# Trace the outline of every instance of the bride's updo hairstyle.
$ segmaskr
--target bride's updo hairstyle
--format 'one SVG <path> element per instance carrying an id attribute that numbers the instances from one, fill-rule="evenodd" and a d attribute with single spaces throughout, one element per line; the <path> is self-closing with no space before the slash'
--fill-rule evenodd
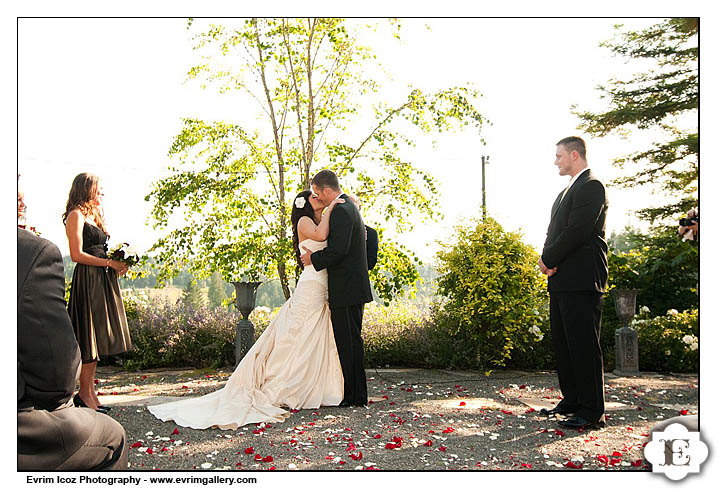
<path id="1" fill-rule="evenodd" d="M 312 194 L 312 190 L 306 190 L 301 192 L 297 195 L 292 203 L 291 221 L 293 234 L 293 245 L 298 265 L 302 270 L 304 268 L 301 259 L 301 252 L 299 248 L 299 244 L 297 226 L 299 221 L 302 217 L 307 216 L 314 221 L 315 219 L 315 212 L 310 202 L 310 198 Z M 300 207 L 296 207 L 299 203 Z"/>
<path id="2" fill-rule="evenodd" d="M 81 173 L 76 176 L 73 181 L 66 206 L 66 210 L 62 217 L 63 223 L 66 223 L 67 217 L 72 210 L 79 209 L 82 214 L 85 218 L 91 217 L 95 223 L 103 232 L 107 233 L 104 226 L 104 221 L 101 210 L 90 202 L 97 196 L 99 189 L 99 180 L 97 176 L 89 173 Z"/>

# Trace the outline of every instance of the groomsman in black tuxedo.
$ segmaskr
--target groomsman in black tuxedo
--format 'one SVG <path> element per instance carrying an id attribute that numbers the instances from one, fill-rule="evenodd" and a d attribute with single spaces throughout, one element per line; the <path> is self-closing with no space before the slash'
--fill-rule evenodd
<path id="1" fill-rule="evenodd" d="M 378 234 L 376 230 L 365 224 L 366 236 L 366 244 L 367 256 L 368 270 L 372 270 L 376 265 L 378 258 Z M 349 195 L 349 197 L 361 213 L 362 203 L 358 196 L 354 195 Z"/>
<path id="2" fill-rule="evenodd" d="M 539 265 L 542 272 L 547 275 L 550 298 L 550 321 L 559 381 L 563 398 L 554 409 L 540 411 L 546 415 L 566 415 L 571 417 L 558 421 L 561 426 L 572 428 L 596 428 L 605 426 L 603 367 L 600 334 L 603 296 L 605 292 L 608 274 L 607 261 L 607 244 L 605 240 L 605 222 L 608 203 L 603 185 L 592 173 L 587 164 L 585 142 L 579 137 L 571 136 L 557 142 L 556 161 L 560 175 L 572 177 L 569 184 L 557 197 L 551 212 L 551 219 Z"/>
<path id="3" fill-rule="evenodd" d="M 119 423 L 106 415 L 88 408 L 73 407 L 72 395 L 79 375 L 80 352 L 66 308 L 64 297 L 64 276 L 62 258 L 56 245 L 23 229 L 18 229 L 17 246 L 18 301 L 17 306 L 17 441 L 18 453 L 17 468 L 21 471 L 42 471 L 127 470 L 128 454 L 125 430 Z M 25 210 L 23 193 L 18 189 L 18 219 Z"/>
<path id="4" fill-rule="evenodd" d="M 364 304 L 373 301 L 368 274 L 366 234 L 365 226 L 357 207 L 346 194 L 342 193 L 337 176 L 331 170 L 322 170 L 315 175 L 311 182 L 312 189 L 322 203 L 327 205 L 339 196 L 346 201 L 335 206 L 330 217 L 330 230 L 326 248 L 312 253 L 307 248 L 301 258 L 305 266 L 313 265 L 317 271 L 327 269 L 329 303 L 335 340 L 344 378 L 344 398 L 340 406 L 365 406 L 368 401 L 364 362 L 363 341 L 361 335 Z"/>

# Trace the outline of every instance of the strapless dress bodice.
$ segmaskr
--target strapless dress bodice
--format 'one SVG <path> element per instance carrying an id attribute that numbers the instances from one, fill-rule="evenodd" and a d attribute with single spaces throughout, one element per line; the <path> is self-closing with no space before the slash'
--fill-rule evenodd
<path id="1" fill-rule="evenodd" d="M 317 272 L 312 265 L 305 267 L 299 278 L 299 282 L 307 280 L 312 280 L 319 281 L 327 285 L 328 278 L 326 269 Z M 310 239 L 306 239 L 299 243 L 299 248 L 302 253 L 305 253 L 304 248 L 310 249 L 313 253 L 323 249 L 327 246 L 327 241 L 317 241 Z"/>

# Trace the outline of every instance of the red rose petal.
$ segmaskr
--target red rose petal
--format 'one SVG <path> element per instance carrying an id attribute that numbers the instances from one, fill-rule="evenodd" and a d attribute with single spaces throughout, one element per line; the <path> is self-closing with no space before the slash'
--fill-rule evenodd
<path id="1" fill-rule="evenodd" d="M 272 456 L 270 455 L 267 456 L 263 458 L 262 459 L 263 462 L 273 462 L 274 460 Z"/>
<path id="2" fill-rule="evenodd" d="M 142 445 L 142 443 L 138 442 L 137 442 L 133 444 L 132 443 L 131 448 L 135 448 L 143 446 Z"/>
<path id="3" fill-rule="evenodd" d="M 454 432 L 454 428 L 452 427 L 447 427 L 446 429 L 441 432 L 446 433 L 450 433 Z"/>
<path id="4" fill-rule="evenodd" d="M 374 439 L 378 439 L 381 438 L 381 434 L 377 434 L 373 436 Z"/>
<path id="5" fill-rule="evenodd" d="M 681 416 L 682 415 L 686 415 L 688 414 L 688 410 L 684 409 L 680 411 Z"/>
<path id="6" fill-rule="evenodd" d="M 461 401 L 459 404 L 459 406 L 466 406 L 466 402 L 465 401 Z"/>
<path id="7" fill-rule="evenodd" d="M 434 443 L 430 440 L 429 440 L 424 443 L 424 446 L 431 447 L 433 444 Z"/>
<path id="8" fill-rule="evenodd" d="M 179 433 L 178 428 L 175 428 L 173 432 L 172 431 L 172 435 L 178 435 Z"/>
<path id="9" fill-rule="evenodd" d="M 148 454 L 153 454 L 153 452 L 152 448 L 148 448 L 146 452 Z"/>
<path id="10" fill-rule="evenodd" d="M 255 461 L 261 461 L 263 459 L 261 455 L 257 454 L 255 454 L 255 458 L 254 456 Z"/>
<path id="11" fill-rule="evenodd" d="M 640 459 L 633 462 L 631 462 L 631 464 L 633 467 L 637 467 L 641 466 L 643 462 L 642 461 L 641 459 Z"/>
<path id="12" fill-rule="evenodd" d="M 444 446 L 442 445 L 437 449 L 443 452 L 444 452 L 448 449 Z"/>
<path id="13" fill-rule="evenodd" d="M 573 461 L 568 461 L 565 466 L 569 468 L 576 469 L 581 469 L 583 466 L 582 462 L 581 464 L 574 463 Z"/>
<path id="14" fill-rule="evenodd" d="M 254 453 L 254 449 L 253 447 L 249 447 L 245 449 L 244 453 L 247 454 L 252 454 Z"/>

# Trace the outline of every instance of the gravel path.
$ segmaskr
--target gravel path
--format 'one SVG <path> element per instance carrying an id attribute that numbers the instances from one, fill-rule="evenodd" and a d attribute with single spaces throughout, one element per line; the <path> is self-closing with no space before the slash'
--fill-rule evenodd
<path id="1" fill-rule="evenodd" d="M 494 371 L 489 377 L 479 372 L 409 369 L 367 370 L 370 402 L 368 408 L 325 407 L 294 412 L 285 423 L 250 425 L 231 432 L 218 429 L 196 430 L 176 426 L 173 422 L 162 422 L 147 412 L 146 405 L 211 392 L 223 386 L 231 371 L 164 370 L 130 373 L 113 368 L 98 368 L 98 390 L 103 404 L 113 406 L 111 415 L 125 427 L 131 447 L 129 456 L 130 470 L 324 470 L 353 471 L 358 469 L 397 470 L 566 470 L 647 471 L 642 449 L 654 423 L 682 414 L 696 414 L 698 409 L 697 376 L 645 374 L 637 377 L 619 377 L 606 373 L 607 428 L 582 432 L 561 428 L 556 422 L 538 414 L 540 408 L 554 406 L 560 395 L 555 372 Z"/>

